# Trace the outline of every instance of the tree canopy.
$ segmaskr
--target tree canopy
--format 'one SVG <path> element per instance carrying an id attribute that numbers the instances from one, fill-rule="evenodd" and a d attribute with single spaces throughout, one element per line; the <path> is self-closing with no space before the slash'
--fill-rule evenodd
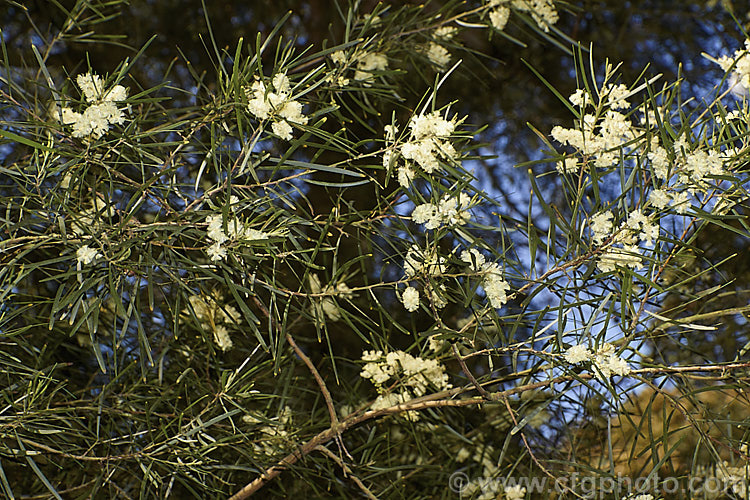
<path id="1" fill-rule="evenodd" d="M 534 498 L 538 497 L 689 498 L 747 497 L 750 431 L 747 237 L 750 62 L 747 7 L 707 0 L 609 2 L 534 0 L 399 2 L 205 2 L 96 0 L 5 2 L 2 23 L 0 155 L 0 395 L 0 490 L 7 498 L 246 498 L 251 495 L 350 498 Z"/>

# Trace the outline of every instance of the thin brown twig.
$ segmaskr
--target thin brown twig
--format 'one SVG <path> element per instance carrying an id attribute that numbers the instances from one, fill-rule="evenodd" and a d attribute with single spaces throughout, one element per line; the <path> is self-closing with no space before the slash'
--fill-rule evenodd
<path id="1" fill-rule="evenodd" d="M 467 377 L 482 396 L 484 398 L 489 401 L 493 399 L 491 396 L 479 383 L 473 375 L 466 364 L 457 347 L 455 343 L 453 343 L 452 348 L 455 359 L 456 358 Z"/>
<path id="2" fill-rule="evenodd" d="M 519 432 L 520 436 L 529 455 L 533 461 L 545 475 L 552 479 L 555 484 L 562 487 L 567 490 L 575 496 L 579 498 L 583 498 L 582 496 L 571 489 L 568 485 L 558 481 L 558 480 L 547 468 L 543 466 L 534 453 L 525 435 L 521 429 Z M 518 422 L 507 396 L 503 395 L 501 398 L 505 405 L 509 415 L 514 425 L 514 429 L 518 427 Z"/>
<path id="3" fill-rule="evenodd" d="M 287 341 L 300 359 L 301 359 L 315 379 L 326 404 L 329 414 L 331 424 L 329 428 L 335 431 L 339 428 L 339 422 L 331 395 L 324 380 L 310 359 L 298 345 L 289 332 L 285 332 L 285 337 Z M 262 302 L 253 295 L 253 300 L 257 306 L 261 309 L 262 313 L 270 319 L 275 329 L 281 334 L 282 328 L 275 320 Z M 340 451 L 351 457 L 348 451 L 344 445 L 339 432 L 336 441 Z"/>
<path id="4" fill-rule="evenodd" d="M 338 426 L 338 420 L 331 395 L 325 383 L 315 366 L 306 354 L 300 348 L 290 334 L 286 331 L 285 336 L 287 341 L 293 349 L 297 355 L 307 367 L 315 379 L 321 391 L 327 406 L 331 422 L 331 427 L 334 428 Z M 252 296 L 253 301 L 257 307 L 261 310 L 262 314 L 269 318 L 277 332 L 282 333 L 281 326 L 277 323 L 263 303 L 257 297 Z"/>
<path id="5" fill-rule="evenodd" d="M 120 455 L 104 456 L 103 457 L 72 454 L 67 453 L 23 437 L 18 438 L 25 444 L 46 452 L 66 458 L 79 461 L 104 462 L 118 460 L 131 460 L 147 454 L 146 451 L 141 451 L 129 454 Z"/>
<path id="6" fill-rule="evenodd" d="M 344 461 L 335 454 L 323 446 L 318 446 L 315 450 L 322 452 L 339 465 L 339 466 L 344 472 L 345 476 L 351 479 L 370 500 L 378 500 L 377 498 L 362 482 L 351 470 Z"/>
<path id="7" fill-rule="evenodd" d="M 295 352 L 305 364 L 315 379 L 319 387 L 327 406 L 331 422 L 331 427 L 334 428 L 338 426 L 338 420 L 331 395 L 325 383 L 315 366 L 309 358 L 299 347 L 288 332 L 285 336 L 287 341 L 292 347 Z"/>
<path id="8" fill-rule="evenodd" d="M 98 482 L 100 478 L 96 477 L 95 478 L 84 483 L 80 485 L 63 490 L 58 490 L 57 493 L 63 495 L 67 495 L 86 488 L 93 484 Z M 42 494 L 27 496 L 17 497 L 21 500 L 46 500 L 50 498 L 49 492 Z"/>

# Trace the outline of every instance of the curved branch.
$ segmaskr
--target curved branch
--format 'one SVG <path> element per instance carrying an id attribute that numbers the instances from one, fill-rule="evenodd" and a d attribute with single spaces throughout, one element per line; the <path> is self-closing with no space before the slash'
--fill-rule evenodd
<path id="1" fill-rule="evenodd" d="M 397 414 L 408 411 L 420 411 L 432 408 L 462 407 L 486 404 L 486 399 L 480 396 L 462 399 L 451 399 L 455 396 L 475 390 L 474 384 L 460 388 L 456 388 L 429 395 L 387 408 L 368 411 L 360 415 L 353 414 L 340 421 L 338 427 L 330 427 L 315 436 L 296 450 L 282 459 L 275 465 L 267 469 L 263 473 L 232 496 L 228 500 L 244 500 L 259 490 L 267 483 L 279 475 L 318 447 L 335 438 L 347 430 L 365 422 L 381 417 Z M 721 365 L 651 368 L 633 370 L 631 374 L 654 374 L 696 372 L 727 371 L 746 369 L 750 368 L 750 362 Z M 574 375 L 566 375 L 543 381 L 527 384 L 490 394 L 493 400 L 499 400 L 515 394 L 551 386 L 560 383 L 577 380 L 582 381 L 594 378 L 593 374 L 578 374 Z M 497 383 L 494 379 L 479 385 L 486 385 Z"/>

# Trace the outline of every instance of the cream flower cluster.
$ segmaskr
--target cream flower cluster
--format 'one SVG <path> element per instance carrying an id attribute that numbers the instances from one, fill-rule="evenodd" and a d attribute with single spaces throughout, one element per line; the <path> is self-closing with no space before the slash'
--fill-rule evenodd
<path id="1" fill-rule="evenodd" d="M 433 335 L 427 338 L 427 346 L 428 350 L 433 352 L 438 353 L 444 349 L 448 344 L 445 340 L 438 338 L 438 335 Z"/>
<path id="2" fill-rule="evenodd" d="M 400 183 L 403 187 L 409 187 L 418 170 L 429 174 L 441 169 L 440 161 L 454 158 L 458 155 L 449 140 L 457 125 L 456 119 L 446 119 L 436 111 L 431 113 L 414 115 L 409 122 L 409 136 L 407 141 L 397 145 L 398 128 L 394 125 L 385 126 L 385 141 L 390 147 L 384 156 L 384 165 L 390 170 L 393 164 L 401 157 L 404 161 L 399 164 L 397 175 Z M 441 309 L 447 305 L 445 285 L 434 282 L 433 278 L 438 278 L 446 272 L 447 262 L 445 258 L 439 255 L 437 248 L 428 244 L 426 249 L 415 244 L 410 247 L 404 259 L 404 270 L 406 279 L 426 278 L 425 282 L 430 283 L 423 290 L 433 309 Z M 424 224 L 427 230 L 437 229 L 444 226 L 452 227 L 466 224 L 470 218 L 471 198 L 467 193 L 445 194 L 436 204 L 428 203 L 417 205 L 411 213 L 412 220 L 418 224 Z M 420 304 L 420 291 L 409 285 L 399 296 L 404 306 L 410 312 L 418 311 Z"/>
<path id="3" fill-rule="evenodd" d="M 523 12 L 528 12 L 540 28 L 547 32 L 549 31 L 549 27 L 557 23 L 559 16 L 552 0 L 512 0 L 511 5 L 513 9 Z"/>
<path id="4" fill-rule="evenodd" d="M 458 32 L 458 28 L 451 26 L 442 26 L 438 28 L 433 32 L 434 38 L 441 41 L 449 41 L 453 39 Z"/>
<path id="5" fill-rule="evenodd" d="M 675 140 L 671 147 L 660 145 L 658 138 L 654 137 L 651 141 L 648 156 L 655 178 L 662 182 L 649 194 L 649 201 L 656 209 L 665 209 L 671 206 L 678 214 L 685 214 L 691 206 L 690 198 L 717 185 L 715 177 L 727 174 L 727 164 L 731 164 L 739 152 L 732 147 L 719 152 L 714 146 L 697 142 L 691 143 L 686 133 Z M 725 214 L 731 204 L 722 197 L 713 208 L 718 213 L 723 209 Z"/>
<path id="6" fill-rule="evenodd" d="M 509 19 L 510 15 L 510 8 L 505 5 L 502 5 L 490 11 L 489 16 L 491 26 L 497 30 L 502 31 L 505 27 Z"/>
<path id="7" fill-rule="evenodd" d="M 649 204 L 658 209 L 673 208 L 677 213 L 684 214 L 690 207 L 689 197 L 710 187 L 715 177 L 726 173 L 725 163 L 732 161 L 737 152 L 731 148 L 722 152 L 716 147 L 698 141 L 691 143 L 688 134 L 683 134 L 670 146 L 661 145 L 658 136 L 654 136 L 650 141 L 644 138 L 644 129 L 635 127 L 627 116 L 617 110 L 630 109 L 628 99 L 632 92 L 625 85 L 605 83 L 594 97 L 583 89 L 579 89 L 569 97 L 571 103 L 580 108 L 582 117 L 576 128 L 568 129 L 558 126 L 552 128 L 551 135 L 559 143 L 573 147 L 576 151 L 575 156 L 563 158 L 556 166 L 558 173 L 574 174 L 592 157 L 596 168 L 606 168 L 619 164 L 622 157 L 631 162 L 651 167 L 655 179 L 659 181 L 649 195 Z M 656 126 L 655 111 L 646 108 L 645 115 L 655 115 L 648 122 Z M 628 260 L 627 252 L 620 252 L 618 259 Z M 592 106 L 597 109 L 597 113 L 586 113 L 587 109 Z M 666 109 L 659 108 L 659 115 L 666 115 Z M 608 74 L 613 70 L 608 66 Z"/>
<path id="8" fill-rule="evenodd" d="M 413 221 L 419 224 L 424 224 L 427 230 L 437 229 L 443 226 L 454 226 L 467 224 L 470 219 L 469 209 L 471 204 L 471 199 L 467 193 L 460 193 L 457 199 L 449 194 L 445 195 L 436 205 L 429 203 L 416 206 L 411 215 Z"/>
<path id="9" fill-rule="evenodd" d="M 591 360 L 592 355 L 591 351 L 587 347 L 583 345 L 578 344 L 571 347 L 565 352 L 564 357 L 567 362 L 571 364 L 577 364 Z"/>
<path id="10" fill-rule="evenodd" d="M 684 184 L 687 190 L 691 194 L 704 187 L 711 181 L 710 177 L 725 174 L 724 164 L 725 158 L 717 150 L 709 148 L 703 148 L 698 145 L 692 147 L 684 133 L 676 140 L 670 149 L 660 146 L 657 138 L 652 139 L 651 150 L 648 154 L 655 176 L 667 184 L 676 175 L 678 183 Z"/>
<path id="11" fill-rule="evenodd" d="M 237 218 L 233 217 L 226 221 L 227 232 L 224 231 L 225 222 L 224 215 L 210 215 L 205 219 L 208 224 L 207 236 L 212 243 L 207 250 L 207 254 L 212 261 L 218 261 L 222 260 L 226 257 L 227 253 L 224 243 L 231 240 L 257 241 L 267 240 L 272 234 L 250 228 Z"/>
<path id="12" fill-rule="evenodd" d="M 408 286 L 401 295 L 401 300 L 405 308 L 410 312 L 414 312 L 419 308 L 420 302 L 420 295 L 418 290 L 412 286 Z M 436 286 L 431 284 L 428 289 L 430 303 L 437 309 L 443 309 L 448 303 L 445 298 L 446 288 L 444 284 L 439 284 Z"/>
<path id="13" fill-rule="evenodd" d="M 712 147 L 690 144 L 684 133 L 673 143 L 672 147 L 666 147 L 659 144 L 659 140 L 655 137 L 651 140 L 648 157 L 655 178 L 661 181 L 661 185 L 653 190 L 649 195 L 649 201 L 652 206 L 658 209 L 665 209 L 672 207 L 678 214 L 685 214 L 691 206 L 690 197 L 698 192 L 709 188 L 714 176 L 719 176 L 726 173 L 725 163 L 732 160 L 737 151 L 729 149 L 721 153 Z"/>
<path id="14" fill-rule="evenodd" d="M 377 52 L 365 52 L 357 51 L 351 56 L 341 49 L 332 53 L 330 57 L 335 66 L 339 67 L 343 74 L 347 69 L 347 64 L 350 59 L 355 65 L 355 72 L 353 78 L 364 85 L 369 86 L 374 77 L 376 72 L 381 72 L 387 70 L 389 65 L 388 59 L 385 54 Z M 335 79 L 336 84 L 343 87 L 349 83 L 349 79 L 340 74 Z M 334 78 L 331 78 L 332 83 Z"/>
<path id="15" fill-rule="evenodd" d="M 552 0 L 489 0 L 488 4 L 491 9 L 489 16 L 491 25 L 496 29 L 501 30 L 505 27 L 509 17 L 511 8 L 516 11 L 528 13 L 540 28 L 547 32 L 551 26 L 557 23 L 559 16 Z"/>
<path id="16" fill-rule="evenodd" d="M 413 116 L 409 123 L 410 133 L 409 140 L 399 146 L 398 151 L 407 162 L 399 166 L 397 173 L 400 186 L 409 187 L 419 168 L 427 174 L 440 170 L 440 158 L 449 160 L 457 157 L 456 150 L 448 140 L 453 133 L 457 124 L 455 118 L 449 121 L 443 117 L 437 111 Z M 395 143 L 396 128 L 390 125 L 385 131 L 387 144 L 391 145 Z M 384 154 L 383 165 L 390 169 L 393 159 L 394 151 L 390 150 Z"/>
<path id="17" fill-rule="evenodd" d="M 522 500 L 526 498 L 526 488 L 520 485 L 510 485 L 504 487 L 504 494 L 506 500 Z"/>
<path id="18" fill-rule="evenodd" d="M 409 285 L 404 291 L 401 298 L 403 304 L 406 309 L 410 312 L 415 312 L 419 308 L 420 302 L 420 298 L 419 293 L 417 289 Z"/>
<path id="19" fill-rule="evenodd" d="M 619 266 L 636 270 L 643 268 L 643 262 L 639 247 L 636 245 L 626 245 L 622 247 L 611 246 L 599 258 L 597 265 L 600 271 L 607 273 L 615 271 Z"/>
<path id="20" fill-rule="evenodd" d="M 240 324 L 242 321 L 242 317 L 238 310 L 232 306 L 225 304 L 221 295 L 215 293 L 209 296 L 201 295 L 193 295 L 189 297 L 189 303 L 196 317 L 204 330 L 212 332 L 215 341 L 217 345 L 222 351 L 226 351 L 234 345 L 229 335 L 228 326 Z M 183 314 L 189 317 L 189 311 L 185 310 Z"/>
<path id="21" fill-rule="evenodd" d="M 614 346 L 606 342 L 600 349 L 595 352 L 590 351 L 587 347 L 580 345 L 573 346 L 564 353 L 564 357 L 567 362 L 571 364 L 577 364 L 591 361 L 597 369 L 597 375 L 606 380 L 613 375 L 627 376 L 632 370 L 626 361 L 616 355 Z"/>
<path id="22" fill-rule="evenodd" d="M 356 64 L 356 70 L 353 78 L 358 81 L 365 81 L 372 80 L 375 72 L 385 71 L 388 67 L 388 59 L 386 55 L 378 52 L 368 52 L 355 56 Z"/>
<path id="23" fill-rule="evenodd" d="M 102 256 L 97 250 L 92 248 L 87 245 L 82 245 L 84 246 L 79 247 L 76 253 L 77 264 L 79 271 L 83 265 L 88 265 L 98 258 Z"/>
<path id="24" fill-rule="evenodd" d="M 665 209 L 672 206 L 678 214 L 685 214 L 690 206 L 690 204 L 687 191 L 678 192 L 670 191 L 663 189 L 654 189 L 649 196 L 649 201 L 656 209 Z"/>
<path id="25" fill-rule="evenodd" d="M 716 60 L 724 72 L 732 71 L 731 78 L 744 88 L 745 91 L 750 91 L 750 39 L 745 40 L 745 48 L 735 51 L 733 56 L 723 56 Z"/>
<path id="26" fill-rule="evenodd" d="M 364 351 L 361 359 L 366 362 L 360 374 L 362 378 L 369 379 L 377 389 L 380 394 L 371 407 L 374 410 L 391 407 L 395 405 L 407 402 L 415 397 L 420 397 L 426 394 L 428 389 L 432 387 L 439 391 L 448 389 L 452 387 L 444 367 L 439 361 L 413 356 L 401 350 L 389 352 L 385 354 L 381 350 L 375 351 Z M 418 420 L 418 413 L 408 411 L 406 417 L 413 421 Z M 389 386 L 398 381 L 399 387 L 399 392 L 389 392 Z"/>
<path id="27" fill-rule="evenodd" d="M 346 52 L 342 50 L 338 50 L 330 54 L 331 60 L 334 64 L 338 66 L 342 66 L 346 64 L 347 60 L 348 60 Z"/>
<path id="28" fill-rule="evenodd" d="M 556 169 L 559 173 L 564 174 L 573 174 L 579 171 L 580 165 L 576 158 L 566 158 L 556 164 Z"/>
<path id="29" fill-rule="evenodd" d="M 428 60 L 437 67 L 437 69 L 441 71 L 445 69 L 450 62 L 451 58 L 450 52 L 444 47 L 438 43 L 434 42 L 428 42 L 428 43 L 417 48 L 420 52 L 424 53 Z"/>
<path id="30" fill-rule="evenodd" d="M 311 294 L 320 294 L 322 293 L 330 295 L 321 298 L 317 297 L 312 299 L 312 313 L 317 325 L 323 325 L 325 317 L 333 321 L 339 321 L 341 318 L 341 311 L 332 296 L 337 296 L 342 299 L 349 300 L 353 298 L 354 294 L 346 283 L 340 282 L 334 286 L 328 285 L 324 288 L 317 274 L 311 273 L 308 279 Z"/>
<path id="31" fill-rule="evenodd" d="M 627 109 L 631 107 L 627 99 L 630 94 L 629 88 L 623 84 L 605 84 L 600 91 L 600 99 L 610 110 Z M 569 101 L 574 105 L 582 109 L 586 109 L 590 105 L 596 104 L 587 91 L 583 89 L 578 89 L 569 97 Z"/>
<path id="32" fill-rule="evenodd" d="M 432 278 L 438 278 L 446 272 L 447 268 L 447 260 L 438 254 L 436 249 L 432 248 L 423 249 L 418 245 L 414 244 L 409 248 L 404 259 L 404 267 L 405 277 L 409 279 L 420 277 L 426 278 L 431 281 Z M 414 312 L 419 308 L 420 302 L 420 295 L 418 290 L 412 286 L 408 286 L 401 294 L 401 300 L 405 308 L 410 312 Z M 448 304 L 444 297 L 446 288 L 443 284 L 438 284 L 437 289 L 433 288 L 436 285 L 430 285 L 428 292 L 429 297 L 433 306 L 440 310 Z"/>
<path id="33" fill-rule="evenodd" d="M 551 132 L 552 137 L 559 143 L 573 147 L 581 154 L 595 159 L 595 165 L 599 168 L 606 168 L 616 164 L 619 159 L 617 148 L 634 139 L 639 135 L 626 115 L 616 110 L 621 109 L 626 109 L 630 106 L 626 99 L 629 90 L 623 85 L 606 84 L 599 94 L 601 104 L 607 108 L 603 113 L 599 115 L 584 113 L 580 122 L 575 128 L 569 129 L 556 125 Z M 575 105 L 580 107 L 583 113 L 589 105 L 596 105 L 594 99 L 585 90 L 579 89 L 568 99 Z M 558 171 L 570 171 L 579 164 L 568 160 L 562 165 L 558 165 Z"/>
<path id="34" fill-rule="evenodd" d="M 84 209 L 76 213 L 70 223 L 70 227 L 72 232 L 77 235 L 90 234 L 98 234 L 103 230 L 104 224 L 102 220 L 103 217 L 113 217 L 116 213 L 115 206 L 108 203 L 104 197 L 99 194 L 92 197 L 92 206 Z M 69 186 L 69 179 L 67 174 L 60 186 L 66 188 Z"/>
<path id="35" fill-rule="evenodd" d="M 500 309 L 507 301 L 507 297 L 506 292 L 510 289 L 510 285 L 504 280 L 502 269 L 498 263 L 486 262 L 485 256 L 475 249 L 461 252 L 461 260 L 467 263 L 474 272 L 479 273 L 482 277 L 482 285 L 488 300 L 493 308 Z"/>
<path id="36" fill-rule="evenodd" d="M 293 429 L 292 422 L 292 409 L 286 405 L 272 421 L 271 419 L 270 426 L 268 417 L 260 418 L 250 414 L 243 416 L 243 421 L 248 424 L 252 425 L 266 423 L 257 430 L 261 437 L 258 439 L 254 440 L 253 446 L 256 453 L 272 457 L 277 455 L 279 448 L 284 449 L 293 444 L 290 433 L 288 429 Z"/>
<path id="37" fill-rule="evenodd" d="M 126 101 L 128 89 L 120 85 L 116 85 L 108 90 L 104 90 L 104 83 L 101 77 L 92 73 L 77 75 L 76 81 L 83 94 L 85 101 L 90 105 L 81 113 L 77 112 L 68 107 L 63 107 L 61 111 L 61 123 L 73 126 L 73 136 L 77 138 L 90 137 L 97 139 L 103 136 L 109 129 L 112 124 L 121 124 L 125 122 L 124 110 L 117 107 L 116 102 Z"/>
<path id="38" fill-rule="evenodd" d="M 647 216 L 639 208 L 629 213 L 627 219 L 616 229 L 612 221 L 614 215 L 610 212 L 601 212 L 593 215 L 589 221 L 593 242 L 597 245 L 606 245 L 604 252 L 600 255 L 597 266 L 602 272 L 610 272 L 616 270 L 617 265 L 634 269 L 640 269 L 643 265 L 640 243 L 651 245 L 658 239 L 660 230 L 658 224 L 654 223 L 653 217 Z"/>
<path id="39" fill-rule="evenodd" d="M 424 275 L 428 277 L 437 277 L 445 273 L 447 268 L 447 261 L 445 257 L 439 256 L 434 248 L 423 249 L 418 245 L 415 244 L 410 247 L 405 256 L 404 265 L 405 275 L 410 278 L 420 275 Z"/>
<path id="40" fill-rule="evenodd" d="M 602 376 L 605 380 L 613 375 L 626 376 L 631 372 L 631 369 L 627 362 L 615 354 L 615 348 L 610 344 L 604 344 L 594 355 L 592 360 Z"/>
<path id="41" fill-rule="evenodd" d="M 279 72 L 273 77 L 272 84 L 273 90 L 267 89 L 265 84 L 260 80 L 256 80 L 250 87 L 244 89 L 248 99 L 247 110 L 260 120 L 272 120 L 272 130 L 276 135 L 285 140 L 291 140 L 293 136 L 291 123 L 304 126 L 308 123 L 308 119 L 302 112 L 303 105 L 292 97 L 289 78 L 284 74 Z"/>

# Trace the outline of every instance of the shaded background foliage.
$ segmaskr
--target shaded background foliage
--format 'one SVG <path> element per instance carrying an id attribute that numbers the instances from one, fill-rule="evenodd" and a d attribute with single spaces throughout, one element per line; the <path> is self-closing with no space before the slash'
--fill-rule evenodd
<path id="1" fill-rule="evenodd" d="M 41 269 L 15 285 L 26 310 L 14 328 L 37 331 L 34 344 L 6 356 L 5 398 L 15 402 L 20 393 L 19 379 L 43 388 L 27 392 L 44 398 L 30 406 L 50 408 L 61 420 L 44 420 L 43 412 L 13 425 L 56 437 L 63 456 L 55 458 L 72 496 L 107 487 L 110 495 L 136 496 L 143 491 L 199 497 L 231 491 L 240 479 L 272 465 L 230 440 L 212 451 L 212 459 L 194 468 L 189 479 L 179 477 L 177 465 L 140 462 L 148 453 L 168 453 L 175 435 L 187 432 L 186 439 L 209 440 L 198 425 L 194 434 L 180 426 L 220 416 L 215 407 L 202 408 L 193 398 L 195 392 L 218 395 L 239 385 L 241 394 L 275 394 L 280 386 L 309 393 L 310 422 L 294 421 L 299 428 L 318 428 L 326 410 L 304 366 L 280 371 L 278 359 L 264 358 L 230 381 L 226 373 L 248 361 L 250 348 L 232 351 L 218 362 L 225 370 L 215 370 L 211 344 L 186 332 L 182 351 L 170 351 L 168 337 L 150 336 L 153 360 L 134 337 L 122 337 L 120 369 L 101 375 L 82 326 L 83 341 L 67 336 L 62 328 L 47 332 L 44 319 L 55 313 L 34 306 L 62 289 L 47 279 L 56 269 Z M 170 103 L 145 100 L 139 105 L 163 111 L 163 121 L 139 124 L 144 129 L 190 116 L 189 106 L 200 108 L 220 94 L 216 59 L 205 18 L 207 14 L 217 46 L 231 53 L 240 37 L 253 41 L 257 31 L 267 36 L 288 11 L 294 11 L 280 31 L 300 49 L 313 45 L 317 48 L 343 43 L 345 6 L 326 1 L 210 2 L 206 14 L 200 2 L 165 1 L 123 3 L 112 10 L 102 1 L 102 19 L 69 32 L 45 60 L 56 82 L 89 69 L 112 73 L 121 61 L 146 47 L 128 73 L 132 94 L 168 83 L 147 97 L 171 97 Z M 464 58 L 464 66 L 441 88 L 440 100 L 458 101 L 453 108 L 475 124 L 491 124 L 476 137 L 484 144 L 478 151 L 496 158 L 477 157 L 476 168 L 484 173 L 489 195 L 502 199 L 504 221 L 524 220 L 528 212 L 528 200 L 517 196 L 527 172 L 512 165 L 541 158 L 541 145 L 527 122 L 545 133 L 557 124 L 570 122 L 570 113 L 529 68 L 525 60 L 564 96 L 574 90 L 575 68 L 568 41 L 553 33 L 559 48 L 514 20 L 506 33 L 519 43 L 485 31 L 465 30 L 454 54 Z M 555 29 L 586 46 L 594 45 L 594 60 L 624 61 L 622 81 L 634 81 L 648 63 L 648 74 L 662 73 L 667 81 L 685 77 L 684 92 L 700 100 L 721 77 L 718 67 L 696 54 L 729 52 L 740 45 L 732 14 L 743 21 L 749 12 L 699 0 L 680 2 L 646 1 L 568 2 Z M 30 79 L 39 73 L 29 44 L 42 48 L 56 38 L 77 2 L 4 2 L 0 20 L 9 68 Z M 695 268 L 710 269 L 701 282 L 686 280 L 686 295 L 671 297 L 675 314 L 695 314 L 711 308 L 711 300 L 699 305 L 687 299 L 716 284 L 734 280 L 732 299 L 745 304 L 749 277 L 743 242 L 715 229 L 695 241 L 695 258 L 686 258 L 685 275 L 689 278 Z M 448 466 L 440 461 L 454 452 L 457 442 L 445 442 L 443 437 L 415 431 L 402 443 L 397 434 L 363 428 L 352 431 L 347 442 L 353 453 L 379 454 L 409 457 L 409 448 L 442 450 L 422 465 L 428 472 L 406 480 L 411 466 L 394 466 L 386 472 L 395 484 L 381 496 L 416 498 L 415 492 L 434 490 L 432 472 L 443 481 Z M 339 402 L 360 390 L 345 385 L 360 369 L 346 360 L 356 359 L 367 344 L 347 325 L 333 325 L 324 337 L 310 319 L 286 325 L 317 364 L 333 355 L 342 357 L 330 381 Z M 403 54 L 397 99 L 385 100 L 360 123 L 352 123 L 345 136 L 353 142 L 371 137 L 390 121 L 391 106 L 397 106 L 396 122 L 405 123 L 436 74 L 412 71 L 411 54 Z M 133 281 L 129 299 L 137 311 L 157 310 L 137 317 L 136 333 L 170 330 L 182 310 L 159 311 L 179 293 L 167 279 L 185 264 L 175 260 L 170 271 L 147 277 L 158 286 L 143 288 Z M 699 362 L 707 348 L 721 347 L 711 360 L 729 360 L 747 340 L 747 327 L 740 314 L 714 335 L 687 346 L 653 340 L 660 363 Z M 338 204 L 358 200 L 357 210 L 368 212 L 384 194 L 369 185 L 350 188 L 346 197 L 336 198 L 328 188 L 312 185 L 305 194 L 310 211 L 298 217 L 323 223 L 305 227 L 303 237 L 317 239 L 332 226 L 325 218 Z M 316 460 L 298 466 L 304 481 L 281 482 L 271 491 L 281 496 L 304 494 L 346 496 L 351 488 L 333 461 Z M 457 409 L 446 412 L 453 426 L 474 433 L 496 431 L 485 440 L 497 448 L 508 447 L 510 457 L 523 446 L 518 437 L 506 441 L 505 432 L 513 426 L 499 409 L 470 415 Z M 550 426 L 528 433 L 536 450 L 555 458 L 569 438 L 553 431 L 571 419 L 565 408 L 581 404 L 573 399 L 548 409 Z M 20 455 L 2 464 L 5 476 L 27 493 L 42 495 L 45 489 L 28 471 L 28 463 Z M 137 466 L 129 470 L 86 458 L 73 444 L 78 436 L 84 441 L 97 440 L 96 456 L 121 455 L 124 448 Z M 339 258 L 343 263 L 362 253 L 362 230 L 341 220 Z M 104 304 L 99 321 L 110 323 L 115 331 L 131 327 L 132 314 Z M 172 356 L 190 357 L 192 366 L 204 366 L 201 372 L 171 373 Z M 21 161 L 29 150 L 4 145 L 0 153 L 5 166 Z M 583 417 L 599 433 L 603 402 L 592 401 Z M 392 317 L 417 331 L 423 318 L 397 312 Z M 106 166 L 93 164 L 85 175 L 106 183 Z M 318 162 L 331 165 L 342 158 L 335 152 L 319 151 Z M 188 184 L 201 155 L 196 153 L 193 164 L 176 173 Z M 292 262 L 278 274 L 303 274 L 303 262 Z M 103 428 L 92 419 L 91 406 L 110 417 Z M 201 129 L 194 139 L 210 150 L 211 134 Z M 323 269 L 332 267 L 332 257 L 323 253 L 313 261 Z M 245 283 L 249 273 L 239 270 L 222 278 Z M 498 382 L 515 368 L 510 360 L 507 367 L 497 367 Z M 528 324 L 512 334 L 525 339 L 536 325 Z M 162 251 L 151 246 L 141 248 L 134 241 L 133 254 Z M 121 171 L 135 180 L 143 177 L 136 166 Z M 232 144 L 223 144 L 227 162 L 237 156 Z M 554 168 L 551 164 L 539 163 L 531 167 L 537 174 Z M 517 312 L 529 307 L 520 296 L 511 307 Z M 46 457 L 35 454 L 34 461 L 48 472 Z M 373 321 L 388 322 L 393 318 L 366 312 Z M 140 275 L 142 269 L 120 269 L 129 278 Z M 359 11 L 368 13 L 377 4 L 363 1 Z M 53 248 L 34 259 L 56 259 Z M 456 322 L 458 311 L 446 311 L 446 322 Z M 532 398 L 514 405 L 533 407 L 539 403 Z M 8 205 L 4 216 L 12 219 L 17 206 Z M 17 119 L 11 106 L 4 108 L 8 120 Z M 4 447 L 18 449 L 6 432 Z M 122 225 L 123 240 L 136 230 Z M 138 436 L 126 444 L 116 437 L 125 435 Z M 350 285 L 368 285 L 366 278 L 358 277 Z M 303 313 L 308 308 L 302 300 L 293 307 Z M 284 406 L 269 396 L 268 407 Z M 555 193 L 551 176 L 545 192 Z M 739 253 L 720 268 L 711 267 Z M 182 105 L 185 117 L 172 114 Z M 64 204 L 64 191 L 53 189 Z M 262 318 L 262 310 L 254 306 L 253 313 Z M 427 10 L 446 6 L 428 3 Z M 155 201 L 153 218 L 161 213 Z M 403 4 L 389 1 L 392 10 Z M 243 407 L 240 397 L 233 411 Z M 235 462 L 234 469 L 219 466 Z M 394 301 L 386 291 L 381 298 Z M 679 61 L 684 72 L 676 74 Z M 265 216 L 261 208 L 253 216 Z"/>

